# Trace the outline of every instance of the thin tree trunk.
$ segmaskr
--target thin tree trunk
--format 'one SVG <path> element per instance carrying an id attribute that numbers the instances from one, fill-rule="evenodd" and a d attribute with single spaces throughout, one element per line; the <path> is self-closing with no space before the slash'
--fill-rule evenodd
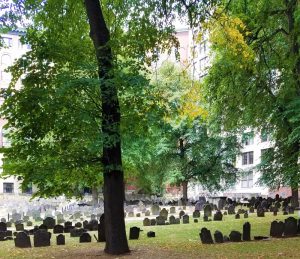
<path id="1" fill-rule="evenodd" d="M 185 205 L 188 199 L 188 193 L 187 195 L 188 187 L 188 183 L 187 181 L 183 181 L 182 184 L 182 190 L 183 200 L 185 203 Z"/>
<path id="2" fill-rule="evenodd" d="M 99 202 L 98 201 L 99 194 L 98 189 L 97 187 L 92 187 L 92 204 L 95 208 L 97 206 Z"/>
<path id="3" fill-rule="evenodd" d="M 294 207 L 299 207 L 299 199 L 298 188 L 291 188 L 292 192 L 291 206 L 292 205 Z"/>
<path id="4" fill-rule="evenodd" d="M 110 34 L 105 22 L 99 0 L 85 0 L 85 5 L 90 26 L 90 34 L 96 51 L 96 55 L 98 63 L 98 69 L 102 99 L 102 123 L 103 145 L 104 190 L 105 235 L 106 241 L 105 252 L 111 254 L 120 254 L 129 252 L 129 249 L 126 234 L 124 216 L 124 199 L 125 195 L 124 188 L 124 176 L 122 167 L 121 152 L 120 123 L 120 110 L 116 86 L 112 83 L 113 75 L 112 52 L 109 44 L 110 38 Z"/>

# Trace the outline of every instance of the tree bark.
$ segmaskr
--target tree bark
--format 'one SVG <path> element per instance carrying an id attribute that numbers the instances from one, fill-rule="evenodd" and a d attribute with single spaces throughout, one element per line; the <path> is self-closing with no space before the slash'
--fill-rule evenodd
<path id="1" fill-rule="evenodd" d="M 298 188 L 291 188 L 292 192 L 291 206 L 292 205 L 294 207 L 299 207 L 299 199 Z"/>
<path id="2" fill-rule="evenodd" d="M 182 189 L 183 201 L 186 203 L 188 199 L 187 190 L 188 192 L 188 183 L 187 181 L 183 181 L 182 184 Z"/>
<path id="3" fill-rule="evenodd" d="M 98 189 L 97 187 L 92 187 L 92 204 L 95 208 L 98 204 L 98 198 L 99 194 Z"/>
<path id="4" fill-rule="evenodd" d="M 124 176 L 122 167 L 121 152 L 120 123 L 120 110 L 117 92 L 117 89 L 113 82 L 113 66 L 112 51 L 109 45 L 110 41 L 110 33 L 105 22 L 99 0 L 85 0 L 85 5 L 90 26 L 90 35 L 92 39 L 96 53 L 100 83 L 100 87 L 102 100 L 102 124 L 103 146 L 104 189 L 105 234 L 106 240 L 105 252 L 111 254 L 120 254 L 129 252 L 129 249 L 126 234 L 124 216 L 124 200 L 125 196 L 124 187 Z"/>

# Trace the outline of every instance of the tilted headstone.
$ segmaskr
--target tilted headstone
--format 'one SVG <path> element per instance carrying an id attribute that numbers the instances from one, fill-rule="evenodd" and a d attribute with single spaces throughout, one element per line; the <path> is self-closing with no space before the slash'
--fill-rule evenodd
<path id="1" fill-rule="evenodd" d="M 277 222 L 279 221 L 273 221 L 271 224 L 270 232 L 270 236 L 273 237 L 282 237 L 284 230 L 284 223 L 281 221 Z"/>
<path id="2" fill-rule="evenodd" d="M 251 239 L 251 226 L 249 222 L 245 222 L 247 223 L 244 223 L 243 228 L 243 240 L 246 241 L 250 241 Z"/>
<path id="3" fill-rule="evenodd" d="M 242 234 L 240 232 L 236 231 L 231 231 L 230 235 L 229 236 L 231 242 L 241 242 L 242 240 L 241 241 Z"/>
<path id="4" fill-rule="evenodd" d="M 215 242 L 218 243 L 223 243 L 224 241 L 223 234 L 219 231 L 215 231 L 214 236 Z"/>
<path id="5" fill-rule="evenodd" d="M 21 248 L 29 248 L 31 247 L 31 243 L 30 238 L 25 232 L 18 232 L 15 239 L 14 238 L 15 245 L 16 247 Z"/>
<path id="6" fill-rule="evenodd" d="M 65 236 L 63 234 L 59 234 L 58 236 L 57 234 L 56 240 L 56 244 L 59 245 L 65 245 Z"/>
<path id="7" fill-rule="evenodd" d="M 51 233 L 46 231 L 41 230 L 34 232 L 34 247 L 39 247 L 50 246 Z"/>
<path id="8" fill-rule="evenodd" d="M 213 241 L 210 230 L 209 230 L 206 228 L 202 228 L 200 234 L 199 233 L 201 241 L 204 244 L 213 244 Z"/>
<path id="9" fill-rule="evenodd" d="M 91 242 L 91 238 L 90 234 L 85 232 L 86 233 L 82 233 L 82 235 L 80 237 L 79 242 L 82 243 L 87 243 Z"/>
<path id="10" fill-rule="evenodd" d="M 136 227 L 132 227 L 130 228 L 129 239 L 132 240 L 139 239 L 140 229 L 141 228 Z"/>

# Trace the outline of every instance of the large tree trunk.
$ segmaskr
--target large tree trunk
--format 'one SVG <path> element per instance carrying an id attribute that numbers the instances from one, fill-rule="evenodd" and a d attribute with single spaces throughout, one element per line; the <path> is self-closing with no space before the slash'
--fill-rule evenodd
<path id="1" fill-rule="evenodd" d="M 85 0 L 85 5 L 90 26 L 90 34 L 96 51 L 96 55 L 98 63 L 98 70 L 100 81 L 100 86 L 102 98 L 102 123 L 103 145 L 104 190 L 104 199 L 105 229 L 106 243 L 105 252 L 112 254 L 120 254 L 129 252 L 129 249 L 126 234 L 124 216 L 124 178 L 122 166 L 121 153 L 120 124 L 120 110 L 116 86 L 112 82 L 113 77 L 112 52 L 109 44 L 110 38 L 110 34 L 105 22 L 99 0 Z"/>
<path id="2" fill-rule="evenodd" d="M 298 188 L 291 188 L 292 192 L 291 206 L 292 205 L 294 207 L 299 207 L 299 199 Z"/>

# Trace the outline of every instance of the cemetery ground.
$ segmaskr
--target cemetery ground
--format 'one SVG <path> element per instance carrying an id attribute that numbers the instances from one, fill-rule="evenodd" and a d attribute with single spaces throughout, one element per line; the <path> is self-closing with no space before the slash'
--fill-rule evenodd
<path id="1" fill-rule="evenodd" d="M 141 227 L 142 231 L 138 240 L 129 240 L 129 244 L 131 249 L 131 253 L 127 255 L 117 256 L 112 256 L 106 255 L 103 251 L 104 247 L 104 243 L 97 243 L 93 235 L 97 235 L 96 231 L 90 233 L 92 237 L 92 243 L 79 243 L 79 238 L 71 238 L 66 234 L 66 246 L 57 246 L 53 238 L 50 247 L 34 248 L 29 248 L 23 249 L 15 247 L 12 241 L 0 242 L 0 258 L 102 258 L 174 258 L 276 258 L 281 257 L 296 258 L 300 258 L 300 237 L 288 238 L 270 238 L 269 240 L 244 242 L 203 245 L 199 237 L 200 228 L 204 227 L 208 228 L 213 234 L 215 230 L 221 231 L 224 235 L 228 235 L 233 229 L 242 232 L 243 224 L 248 221 L 251 225 L 251 238 L 253 241 L 254 236 L 270 236 L 270 230 L 271 222 L 276 219 L 283 220 L 290 216 L 299 217 L 296 213 L 293 215 L 283 215 L 280 212 L 276 217 L 271 213 L 266 213 L 265 217 L 257 217 L 255 212 L 254 214 L 249 214 L 249 218 L 234 219 L 234 215 L 229 215 L 223 216 L 223 221 L 217 221 L 203 222 L 203 217 L 196 223 L 191 219 L 189 224 L 157 226 L 143 226 L 142 222 L 143 218 L 137 218 L 126 222 L 127 232 L 129 234 L 129 228 L 133 226 Z M 147 231 L 154 231 L 157 236 L 153 238 L 147 238 Z"/>

